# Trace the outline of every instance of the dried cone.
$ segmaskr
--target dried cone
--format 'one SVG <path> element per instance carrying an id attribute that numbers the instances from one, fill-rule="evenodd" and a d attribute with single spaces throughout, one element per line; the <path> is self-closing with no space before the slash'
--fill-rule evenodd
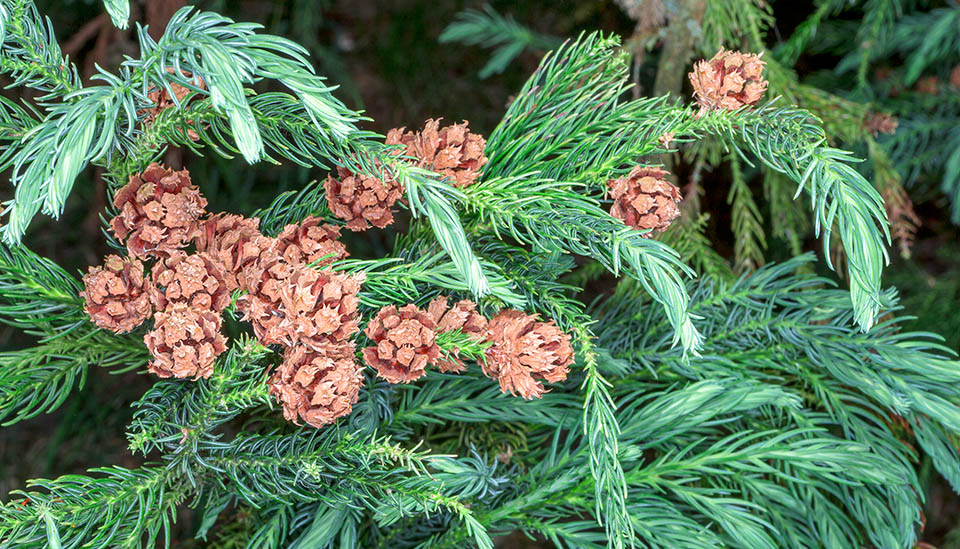
<path id="1" fill-rule="evenodd" d="M 762 74 L 765 63 L 759 56 L 721 49 L 712 59 L 700 61 L 694 65 L 694 70 L 688 75 L 694 90 L 694 96 L 703 111 L 720 109 L 735 110 L 748 105 L 754 105 L 761 99 L 768 85 L 767 81 L 763 79 Z"/>
<path id="2" fill-rule="evenodd" d="M 875 112 L 868 114 L 865 126 L 875 137 L 880 133 L 887 134 L 894 134 L 898 126 L 898 120 L 896 117 L 886 113 Z"/>
<path id="3" fill-rule="evenodd" d="M 339 240 L 341 230 L 338 226 L 330 224 L 320 224 L 320 220 L 313 216 L 309 216 L 300 223 L 287 225 L 278 236 L 276 243 L 278 253 L 290 264 L 314 264 L 318 267 L 324 267 L 350 256 L 345 247 Z"/>
<path id="4" fill-rule="evenodd" d="M 310 268 L 301 264 L 293 272 L 281 293 L 281 300 L 285 319 L 281 324 L 283 334 L 279 337 L 287 345 L 302 344 L 316 351 L 322 351 L 349 339 L 359 332 L 358 295 L 363 279 L 363 275 L 354 276 Z"/>
<path id="5" fill-rule="evenodd" d="M 159 114 L 168 108 L 175 107 L 177 103 L 182 103 L 193 90 L 176 83 L 171 83 L 170 87 L 173 92 L 172 97 L 166 88 L 153 88 L 148 93 L 147 97 L 156 106 L 145 111 L 146 115 L 145 124 L 151 124 Z M 203 90 L 207 89 L 202 78 L 198 76 L 193 79 L 193 84 L 198 88 Z M 195 141 L 199 138 L 198 134 L 192 130 L 187 129 L 188 138 Z M 172 67 L 169 67 L 165 70 L 172 75 L 175 71 Z M 183 76 L 190 78 L 192 75 L 188 72 L 184 72 Z"/>
<path id="6" fill-rule="evenodd" d="M 380 309 L 377 314 L 368 324 L 364 332 L 376 345 L 363 349 L 363 356 L 366 363 L 377 370 L 380 377 L 393 384 L 408 383 L 424 376 L 427 363 L 436 361 L 440 355 L 440 350 L 435 341 L 436 324 L 429 314 L 411 304 L 398 309 L 391 305 Z"/>
<path id="7" fill-rule="evenodd" d="M 950 74 L 950 85 L 956 90 L 960 90 L 960 64 L 959 64 L 953 68 Z"/>
<path id="8" fill-rule="evenodd" d="M 406 147 L 405 154 L 418 159 L 417 166 L 427 168 L 447 176 L 456 187 L 467 187 L 478 179 L 480 169 L 487 163 L 487 157 L 483 154 L 486 141 L 481 135 L 468 131 L 468 121 L 439 128 L 440 119 L 428 119 L 422 131 L 418 132 L 405 132 L 403 127 L 389 131 L 384 142 L 388 145 L 402 145 Z"/>
<path id="9" fill-rule="evenodd" d="M 281 300 L 281 295 L 295 267 L 284 261 L 272 244 L 264 250 L 259 259 L 248 272 L 246 280 L 248 294 L 241 296 L 237 302 L 237 309 L 244 314 L 243 319 L 251 323 L 257 338 L 263 345 L 278 344 L 285 340 L 287 327 L 284 323 L 286 317 Z"/>
<path id="10" fill-rule="evenodd" d="M 563 333 L 553 323 L 538 322 L 536 315 L 528 315 L 519 310 L 509 309 L 502 311 L 490 320 L 486 332 L 486 339 L 494 343 L 486 352 L 486 362 L 482 366 L 485 375 L 500 382 L 501 391 L 519 395 L 525 399 L 540 398 L 545 389 L 538 379 L 553 383 L 565 380 L 570 366 L 573 362 L 573 353 L 569 335 Z"/>
<path id="11" fill-rule="evenodd" d="M 185 304 L 176 304 L 165 310 L 155 313 L 155 328 L 146 334 L 144 341 L 153 358 L 148 367 L 150 371 L 162 378 L 174 377 L 181 378 L 208 378 L 212 373 L 215 360 L 226 348 L 225 337 L 220 333 L 221 319 L 218 314 L 208 309 L 197 309 Z"/>
<path id="12" fill-rule="evenodd" d="M 353 354 L 353 344 L 349 343 L 349 350 L 334 356 L 314 352 L 302 346 L 289 347 L 284 355 L 284 359 L 269 381 L 270 394 L 275 396 L 283 407 L 284 418 L 297 424 L 301 420 L 317 428 L 333 423 L 340 417 L 348 415 L 357 401 L 359 390 L 363 383 L 362 366 L 358 365 Z"/>
<path id="13" fill-rule="evenodd" d="M 920 93 L 934 95 L 939 94 L 939 79 L 935 76 L 929 76 L 918 79 L 915 85 L 915 92 Z"/>
<path id="14" fill-rule="evenodd" d="M 197 251 L 206 253 L 224 268 L 227 285 L 230 291 L 239 288 L 247 289 L 246 280 L 259 257 L 271 244 L 273 240 L 263 236 L 259 231 L 259 219 L 249 219 L 235 214 L 217 214 L 201 224 L 195 241 Z"/>
<path id="15" fill-rule="evenodd" d="M 84 310 L 98 327 L 117 333 L 129 332 L 145 321 L 153 311 L 149 297 L 150 291 L 149 281 L 144 275 L 144 265 L 137 259 L 122 259 L 116 255 L 108 255 L 103 266 L 91 267 L 83 279 L 85 290 L 80 294 L 85 300 Z"/>
<path id="16" fill-rule="evenodd" d="M 427 313 L 436 324 L 436 333 L 448 332 L 457 330 L 477 341 L 483 339 L 487 324 L 487 319 L 477 312 L 475 303 L 468 300 L 461 300 L 448 309 L 448 297 L 440 296 L 431 301 L 428 306 Z M 447 357 L 442 356 L 434 361 L 437 367 L 444 372 L 462 372 L 466 367 L 459 357 L 458 349 L 452 349 Z"/>
<path id="17" fill-rule="evenodd" d="M 393 222 L 392 206 L 403 196 L 404 190 L 400 183 L 392 179 L 385 181 L 362 174 L 355 174 L 343 167 L 337 167 L 339 180 L 330 175 L 325 183 L 326 197 L 331 211 L 338 217 L 347 221 L 346 228 L 355 231 L 363 231 L 372 226 L 383 228 Z"/>
<path id="18" fill-rule="evenodd" d="M 196 309 L 206 309 L 220 312 L 229 305 L 231 288 L 226 279 L 226 272 L 219 262 L 215 261 L 208 253 L 201 253 L 188 255 L 183 252 L 176 252 L 169 257 L 158 262 L 153 269 L 152 277 L 154 285 L 151 298 L 157 310 L 165 309 L 171 304 L 185 304 Z"/>
<path id="19" fill-rule="evenodd" d="M 117 237 L 124 241 L 131 256 L 139 258 L 154 256 L 164 257 L 187 245 L 196 233 L 199 220 L 208 202 L 192 184 L 187 170 L 177 171 L 169 170 L 156 163 L 152 163 L 142 173 L 131 176 L 128 184 L 118 190 L 114 198 L 114 206 L 120 211 L 111 221 L 111 227 Z"/>
<path id="20" fill-rule="evenodd" d="M 667 229 L 673 220 L 681 214 L 677 203 L 681 200 L 680 190 L 666 179 L 668 172 L 659 168 L 637 166 L 625 177 L 607 181 L 608 191 L 613 201 L 610 214 L 638 230 L 649 230 L 653 232 L 661 232 Z"/>

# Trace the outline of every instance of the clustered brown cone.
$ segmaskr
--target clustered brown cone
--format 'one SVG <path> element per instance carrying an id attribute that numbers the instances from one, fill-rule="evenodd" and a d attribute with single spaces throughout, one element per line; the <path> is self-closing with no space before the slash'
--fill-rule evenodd
<path id="1" fill-rule="evenodd" d="M 338 179 L 329 174 L 324 186 L 329 207 L 334 215 L 346 221 L 346 228 L 353 231 L 363 231 L 372 226 L 382 229 L 393 222 L 393 213 L 391 209 L 396 202 L 402 198 L 404 189 L 401 183 L 391 178 L 383 180 L 359 173 L 355 174 L 346 168 L 337 167 Z"/>
<path id="2" fill-rule="evenodd" d="M 271 240 L 263 236 L 259 231 L 259 220 L 255 218 L 251 219 L 233 214 L 217 214 L 204 221 L 200 226 L 195 243 L 198 252 L 206 253 L 223 267 L 226 274 L 226 281 L 230 291 L 246 286 L 246 278 L 261 254 L 271 244 Z"/>
<path id="3" fill-rule="evenodd" d="M 172 377 L 197 379 L 209 377 L 213 370 L 214 361 L 225 349 L 225 339 L 220 331 L 222 320 L 219 314 L 209 309 L 195 308 L 183 303 L 177 303 L 166 309 L 158 312 L 154 315 L 155 324 L 154 329 L 147 333 L 144 340 L 153 357 L 148 367 L 150 371 L 162 378 Z"/>
<path id="4" fill-rule="evenodd" d="M 351 412 L 353 404 L 357 403 L 359 390 L 363 383 L 362 366 L 356 364 L 351 343 L 349 351 L 338 356 L 313 351 L 299 345 L 286 349 L 283 361 L 269 381 L 270 394 L 275 396 L 282 406 L 284 418 L 297 424 L 301 420 L 318 428 L 332 423 Z"/>
<path id="5" fill-rule="evenodd" d="M 328 349 L 350 339 L 359 332 L 358 295 L 363 279 L 362 275 L 354 276 L 301 266 L 294 271 L 281 293 L 281 301 L 285 318 L 281 325 L 283 333 L 281 339 L 288 345 L 300 343 L 316 351 Z"/>
<path id="6" fill-rule="evenodd" d="M 157 310 L 162 310 L 173 304 L 185 304 L 195 309 L 208 309 L 219 313 L 229 305 L 231 290 L 226 279 L 226 272 L 222 265 L 205 252 L 188 255 L 183 252 L 177 252 L 155 264 L 152 275 L 154 286 L 152 293 L 152 299 Z"/>
<path id="7" fill-rule="evenodd" d="M 148 98 L 155 106 L 145 111 L 146 115 L 145 124 L 151 124 L 158 117 L 160 113 L 169 108 L 175 107 L 177 103 L 182 103 L 189 95 L 193 90 L 176 83 L 171 83 L 170 88 L 173 93 L 173 97 L 166 88 L 160 87 L 151 88 L 147 95 Z M 198 76 L 193 79 L 193 85 L 202 90 L 206 89 L 205 81 Z M 199 135 L 192 130 L 187 130 L 188 137 L 192 140 L 197 140 Z M 172 67 L 169 67 L 165 70 L 172 75 L 175 71 Z M 193 77 L 188 71 L 182 74 L 187 78 Z"/>
<path id="8" fill-rule="evenodd" d="M 694 90 L 694 96 L 703 111 L 722 109 L 736 110 L 745 106 L 757 104 L 767 88 L 768 82 L 762 78 L 762 74 L 765 63 L 759 56 L 721 49 L 711 60 L 701 60 L 694 65 L 694 70 L 688 75 Z"/>
<path id="9" fill-rule="evenodd" d="M 84 310 L 98 327 L 117 333 L 129 332 L 144 322 L 153 312 L 150 300 L 150 287 L 148 278 L 144 274 L 144 267 L 141 261 L 134 259 L 123 259 L 116 255 L 109 255 L 105 260 L 103 266 L 91 267 L 83 279 L 85 290 L 80 294 L 85 300 Z"/>
<path id="10" fill-rule="evenodd" d="M 347 258 L 349 254 L 343 243 L 339 241 L 340 233 L 340 227 L 330 224 L 320 224 L 318 217 L 310 216 L 298 224 L 291 224 L 286 226 L 277 237 L 276 242 L 277 252 L 290 264 L 308 263 L 318 267 L 325 267 L 337 261 Z"/>
<path id="11" fill-rule="evenodd" d="M 379 376 L 390 383 L 409 383 L 425 375 L 425 369 L 428 363 L 435 362 L 440 355 L 440 350 L 435 341 L 436 324 L 432 317 L 412 303 L 399 309 L 391 305 L 380 309 L 374 318 L 370 320 L 364 332 L 375 345 L 363 349 L 363 356 L 366 363 L 377 370 Z"/>
<path id="12" fill-rule="evenodd" d="M 473 339 L 478 340 L 482 339 L 487 326 L 487 319 L 477 312 L 475 303 L 468 300 L 460 300 L 452 306 L 448 308 L 448 297 L 440 296 L 431 301 L 428 306 L 427 313 L 436 324 L 435 330 L 437 333 L 453 331 L 457 330 Z M 454 348 L 450 350 L 449 356 L 441 357 L 434 361 L 440 371 L 452 373 L 461 372 L 466 368 L 459 356 L 459 349 Z"/>
<path id="13" fill-rule="evenodd" d="M 881 133 L 886 134 L 894 134 L 898 126 L 898 118 L 886 113 L 878 112 L 868 113 L 865 125 L 867 129 L 875 136 Z"/>
<path id="14" fill-rule="evenodd" d="M 387 134 L 385 144 L 390 145 L 403 145 L 407 156 L 417 159 L 417 166 L 427 168 L 444 175 L 457 187 L 465 187 L 474 183 L 480 175 L 480 169 L 487 163 L 487 158 L 484 154 L 485 140 L 481 135 L 468 131 L 468 121 L 458 124 L 454 124 L 440 128 L 440 119 L 428 119 L 420 132 L 406 132 L 404 127 L 390 130 Z"/>
<path id="15" fill-rule="evenodd" d="M 649 230 L 655 232 L 665 231 L 680 214 L 678 204 L 681 199 L 680 190 L 667 180 L 668 172 L 656 167 L 637 166 L 625 177 L 607 181 L 608 192 L 613 201 L 610 212 L 612 216 L 622 220 L 625 224 L 639 230 Z"/>
<path id="16" fill-rule="evenodd" d="M 939 92 L 939 80 L 937 76 L 931 75 L 918 79 L 915 85 L 915 92 L 932 95 L 937 95 Z"/>
<path id="17" fill-rule="evenodd" d="M 165 168 L 159 164 L 153 162 L 142 173 L 131 176 L 128 183 L 114 194 L 114 205 L 119 212 L 111 221 L 111 227 L 118 238 L 125 242 L 130 255 L 136 258 L 165 257 L 186 246 L 198 231 L 198 222 L 208 202 L 191 182 L 189 174 L 186 170 L 176 171 Z"/>
<path id="18" fill-rule="evenodd" d="M 484 337 L 493 344 L 485 353 L 486 360 L 482 367 L 484 374 L 498 381 L 502 391 L 521 396 L 525 399 L 540 398 L 545 389 L 539 380 L 555 383 L 565 380 L 570 366 L 573 362 L 573 353 L 569 335 L 565 334 L 551 322 L 539 322 L 535 316 L 511 308 L 500 312 L 490 320 Z"/>

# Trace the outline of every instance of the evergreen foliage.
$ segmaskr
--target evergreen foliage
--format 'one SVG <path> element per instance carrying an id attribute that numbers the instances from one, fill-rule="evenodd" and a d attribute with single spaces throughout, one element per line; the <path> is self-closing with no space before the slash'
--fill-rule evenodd
<path id="1" fill-rule="evenodd" d="M 126 58 L 115 74 L 102 69 L 87 87 L 58 47 L 51 25 L 28 0 L 0 0 L 0 68 L 15 84 L 38 91 L 36 104 L 0 100 L 0 159 L 15 188 L 0 246 L 0 320 L 26 334 L 32 345 L 0 354 L 0 417 L 9 424 L 54 410 L 70 398 L 92 366 L 141 375 L 148 359 L 141 332 L 119 336 L 97 329 L 84 314 L 80 280 L 20 243 L 36 213 L 58 216 L 86 166 L 102 167 L 111 193 L 170 147 L 327 170 L 338 168 L 402 181 L 411 222 L 385 257 L 343 259 L 332 269 L 366 276 L 359 297 L 363 321 L 384 305 L 425 304 L 440 294 L 475 300 L 485 314 L 510 306 L 539 315 L 570 335 L 577 358 L 569 377 L 536 400 L 513 399 L 480 373 L 486 346 L 454 331 L 437 338 L 442 351 L 457 350 L 470 367 L 458 375 L 432 371 L 413 385 L 390 385 L 369 371 L 352 414 L 323 429 L 285 423 L 265 382 L 281 354 L 238 330 L 207 380 L 160 379 L 135 403 L 126 434 L 130 451 L 146 460 L 140 467 L 105 466 L 82 474 L 35 480 L 6 498 L 0 510 L 0 547 L 170 547 L 178 513 L 189 507 L 201 518 L 195 536 L 211 547 L 494 547 L 494 538 L 516 531 L 564 547 L 850 547 L 913 548 L 923 523 L 917 463 L 924 458 L 960 493 L 960 363 L 934 334 L 903 330 L 897 291 L 880 286 L 890 238 L 883 198 L 847 150 L 873 138 L 831 131 L 843 122 L 819 109 L 834 97 L 797 82 L 789 67 L 842 6 L 826 1 L 770 58 L 770 88 L 783 97 L 752 109 L 706 112 L 671 96 L 630 97 L 630 59 L 617 37 L 592 32 L 567 41 L 545 56 L 487 140 L 488 162 L 476 184 L 457 189 L 436 172 L 410 166 L 375 133 L 358 128 L 366 118 L 342 104 L 297 43 L 211 12 L 182 8 L 157 41 L 139 26 L 140 59 Z M 605 210 L 606 181 L 672 152 L 663 135 L 686 144 L 701 168 L 729 160 L 733 184 L 727 197 L 738 242 L 732 270 L 704 236 L 708 215 L 692 212 L 660 239 L 631 228 Z M 554 43 L 489 10 L 465 15 L 443 38 L 500 47 L 483 74 L 496 73 L 523 49 L 554 47 Z M 707 51 L 743 39 L 758 50 L 772 19 L 765 2 L 710 2 L 702 23 Z M 901 16 L 889 2 L 870 2 L 856 36 L 878 44 L 849 57 L 839 70 L 855 71 L 862 88 L 845 98 L 856 112 L 873 62 L 890 53 L 888 37 L 927 15 Z M 334 224 L 321 184 L 311 183 L 254 212 L 267 236 L 312 214 Z M 810 272 L 817 259 L 793 243 L 798 256 L 778 263 L 764 261 L 768 235 L 786 240 L 791 232 L 822 236 L 825 264 L 846 271 L 848 290 Z M 936 44 L 915 37 L 902 76 L 909 83 L 957 49 L 944 36 Z M 192 94 L 145 125 L 149 91 L 177 84 Z M 763 173 L 765 198 L 787 227 L 767 232 L 748 178 Z M 900 174 L 906 173 L 898 132 L 875 150 Z M 104 0 L 113 23 L 124 27 L 131 9 L 126 1 Z M 580 288 L 609 275 L 610 292 L 590 303 Z M 945 160 L 945 178 L 960 179 L 960 161 Z M 832 235 L 839 236 L 845 263 L 833 264 Z M 800 210 L 791 199 L 808 194 L 810 211 Z"/>

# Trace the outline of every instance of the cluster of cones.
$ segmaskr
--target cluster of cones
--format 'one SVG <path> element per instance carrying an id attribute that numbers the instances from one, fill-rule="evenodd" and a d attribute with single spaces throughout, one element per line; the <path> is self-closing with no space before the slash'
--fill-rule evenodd
<path id="1" fill-rule="evenodd" d="M 350 413 L 364 379 L 353 339 L 360 332 L 359 293 L 365 276 L 338 273 L 327 267 L 349 255 L 340 239 L 340 227 L 310 217 L 285 227 L 275 238 L 259 232 L 259 220 L 226 213 L 207 214 L 207 203 L 185 170 L 175 171 L 153 163 L 116 192 L 113 202 L 117 212 L 109 226 L 126 248 L 127 257 L 112 255 L 84 276 L 85 310 L 97 326 L 118 333 L 131 331 L 152 317 L 155 322 L 143 339 L 153 358 L 147 368 L 160 377 L 207 378 L 212 374 L 215 360 L 227 348 L 222 329 L 222 313 L 230 304 L 234 292 L 241 291 L 235 305 L 263 344 L 285 346 L 283 361 L 269 380 L 270 392 L 281 403 L 286 418 L 320 427 Z M 382 307 L 369 322 L 364 332 L 373 344 L 362 351 L 363 360 L 389 383 L 408 383 L 424 375 L 428 364 L 447 372 L 461 372 L 465 367 L 455 347 L 444 351 L 437 344 L 437 335 L 454 331 L 486 345 L 484 372 L 499 382 L 503 390 L 533 399 L 544 391 L 541 381 L 554 382 L 564 380 L 573 355 L 568 336 L 552 325 L 515 310 L 503 311 L 488 322 L 468 300 L 449 306 L 443 296 L 432 301 L 425 312 L 413 305 Z M 421 133 L 392 130 L 389 141 L 422 165 L 443 172 L 458 185 L 465 186 L 475 181 L 484 162 L 483 139 L 460 124 L 442 128 L 432 119 Z M 391 208 L 404 192 L 398 183 L 341 172 L 327 181 L 328 203 L 351 231 L 385 226 L 393 220 Z"/>

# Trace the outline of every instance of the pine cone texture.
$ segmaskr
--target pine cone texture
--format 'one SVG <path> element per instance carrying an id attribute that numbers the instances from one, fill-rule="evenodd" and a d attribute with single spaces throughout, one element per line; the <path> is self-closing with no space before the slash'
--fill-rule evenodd
<path id="1" fill-rule="evenodd" d="M 134 259 L 122 259 L 116 255 L 108 255 L 103 266 L 91 267 L 83 279 L 85 290 L 80 294 L 85 300 L 84 310 L 98 327 L 117 333 L 129 332 L 145 321 L 153 311 L 150 301 L 150 283 L 144 275 L 144 267 L 141 261 Z"/>
<path id="2" fill-rule="evenodd" d="M 349 256 L 346 247 L 339 240 L 341 230 L 338 226 L 330 224 L 320 224 L 320 220 L 313 216 L 305 218 L 301 223 L 287 225 L 278 236 L 276 243 L 278 253 L 290 264 L 311 264 L 326 257 L 315 266 L 324 267 Z"/>
<path id="3" fill-rule="evenodd" d="M 767 81 L 763 79 L 762 74 L 765 63 L 759 56 L 721 49 L 711 60 L 702 60 L 695 64 L 693 72 L 688 75 L 694 90 L 694 95 L 702 110 L 711 110 L 720 109 L 735 110 L 748 105 L 754 105 L 761 99 L 768 85 Z"/>
<path id="4" fill-rule="evenodd" d="M 375 345 L 364 349 L 363 356 L 366 363 L 377 370 L 380 377 L 393 384 L 409 383 L 425 375 L 425 369 L 427 364 L 436 360 L 440 355 L 440 350 L 435 341 L 436 324 L 428 314 L 411 303 L 399 309 L 391 305 L 380 309 L 377 314 L 367 325 L 365 333 Z"/>
<path id="5" fill-rule="evenodd" d="M 189 255 L 179 251 L 155 264 L 152 275 L 154 288 L 151 297 L 157 310 L 165 309 L 171 304 L 185 304 L 195 309 L 206 309 L 220 312 L 229 305 L 231 289 L 226 279 L 226 270 L 207 253 L 201 253 Z"/>
<path id="6" fill-rule="evenodd" d="M 282 406 L 285 418 L 298 424 L 300 420 L 318 428 L 335 422 L 338 418 L 348 415 L 357 401 L 359 390 L 363 383 L 362 367 L 356 363 L 350 343 L 350 351 L 339 357 L 333 357 L 309 350 L 302 346 L 287 348 L 283 361 L 269 381 L 270 394 L 275 396 Z"/>
<path id="7" fill-rule="evenodd" d="M 612 216 L 622 220 L 626 224 L 639 230 L 649 229 L 653 232 L 663 232 L 680 214 L 678 203 L 681 198 L 679 189 L 665 178 L 669 173 L 659 168 L 637 166 L 625 177 L 608 181 L 608 193 L 614 201 L 610 211 Z"/>
<path id="8" fill-rule="evenodd" d="M 224 269 L 227 286 L 230 291 L 239 288 L 247 288 L 246 280 L 259 257 L 273 241 L 259 233 L 259 219 L 249 219 L 235 214 L 217 214 L 202 223 L 195 242 L 197 251 L 206 253 Z"/>
<path id="9" fill-rule="evenodd" d="M 325 183 L 326 197 L 331 211 L 338 217 L 347 221 L 346 227 L 353 231 L 363 231 L 372 226 L 383 228 L 393 222 L 392 206 L 403 196 L 404 190 L 400 183 L 392 179 L 384 181 L 361 174 L 354 174 L 345 168 L 337 167 L 339 180 L 330 175 Z"/>
<path id="10" fill-rule="evenodd" d="M 384 140 L 387 145 L 402 145 L 406 147 L 405 154 L 419 160 L 416 165 L 446 175 L 456 187 L 466 187 L 475 182 L 480 174 L 480 169 L 487 163 L 487 157 L 483 154 L 486 141 L 481 135 L 468 131 L 468 121 L 439 128 L 440 119 L 428 119 L 423 129 L 419 132 L 405 132 L 405 128 L 391 129 Z"/>
<path id="11" fill-rule="evenodd" d="M 553 383 L 565 380 L 570 366 L 573 362 L 573 352 L 570 342 L 570 336 L 561 332 L 553 323 L 538 322 L 536 315 L 528 315 L 519 310 L 507 309 L 490 319 L 486 333 L 486 339 L 494 343 L 486 352 L 486 362 L 482 367 L 485 375 L 500 382 L 501 391 L 519 395 L 525 399 L 540 398 L 545 389 L 538 379 Z"/>
<path id="12" fill-rule="evenodd" d="M 477 312 L 475 303 L 468 300 L 460 300 L 451 307 L 448 307 L 448 297 L 440 296 L 431 301 L 428 306 L 427 313 L 436 324 L 436 333 L 448 332 L 457 330 L 477 341 L 483 338 L 487 325 L 487 319 Z M 459 357 L 458 349 L 452 349 L 448 356 L 438 358 L 434 361 L 439 369 L 444 372 L 462 372 L 466 367 Z"/>
<path id="13" fill-rule="evenodd" d="M 359 332 L 358 295 L 364 277 L 338 274 L 328 270 L 318 270 L 302 265 L 294 270 L 281 294 L 281 301 L 286 318 L 281 324 L 283 342 L 288 345 L 300 343 L 316 351 L 320 351 L 348 340 Z"/>
<path id="14" fill-rule="evenodd" d="M 167 109 L 175 106 L 174 97 L 178 103 L 182 103 L 192 91 L 188 88 L 172 82 L 170 87 L 173 93 L 172 97 L 166 88 L 157 87 L 151 88 L 147 95 L 148 99 L 156 105 L 145 111 L 146 115 L 145 123 L 150 124 L 155 120 L 160 113 Z M 200 89 L 206 89 L 205 82 L 198 76 L 193 79 L 193 84 Z M 188 128 L 187 135 L 192 140 L 197 140 L 200 136 L 194 131 Z M 174 70 L 171 66 L 166 69 L 168 73 L 173 74 Z M 189 79 L 192 76 L 188 71 L 182 74 Z"/>
<path id="15" fill-rule="evenodd" d="M 263 345 L 277 344 L 284 341 L 287 328 L 285 324 L 286 315 L 281 302 L 281 296 L 294 267 L 284 261 L 277 251 L 276 246 L 271 245 L 267 247 L 249 271 L 246 282 L 249 293 L 239 298 L 237 302 L 237 309 L 244 314 L 243 320 L 251 322 L 256 336 Z"/>
<path id="16" fill-rule="evenodd" d="M 118 190 L 114 198 L 114 205 L 119 212 L 111 221 L 111 227 L 117 237 L 124 241 L 131 256 L 138 258 L 155 256 L 164 257 L 187 245 L 197 231 L 199 220 L 208 202 L 192 184 L 187 170 L 173 171 L 153 162 L 142 173 L 131 176 L 128 184 Z"/>
<path id="17" fill-rule="evenodd" d="M 865 127 L 875 136 L 881 133 L 886 134 L 894 134 L 898 126 L 898 118 L 887 113 L 875 112 L 868 114 Z"/>
<path id="18" fill-rule="evenodd" d="M 208 309 L 197 309 L 185 304 L 176 304 L 167 309 L 156 313 L 154 329 L 146 334 L 144 342 L 154 358 L 148 366 L 150 371 L 162 378 L 174 377 L 181 378 L 208 378 L 212 373 L 215 360 L 226 349 L 226 341 L 220 330 L 222 321 L 218 314 Z"/>

